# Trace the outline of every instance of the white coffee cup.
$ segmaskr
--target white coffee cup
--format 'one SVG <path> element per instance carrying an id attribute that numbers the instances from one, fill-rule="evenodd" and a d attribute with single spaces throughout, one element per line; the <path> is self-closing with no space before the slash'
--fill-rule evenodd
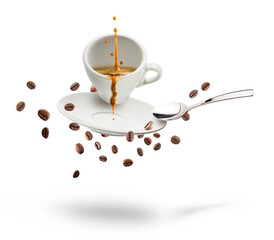
<path id="1" fill-rule="evenodd" d="M 117 82 L 116 87 L 117 95 L 116 99 L 118 104 L 127 100 L 134 88 L 149 84 L 159 80 L 162 74 L 162 69 L 158 64 L 152 63 L 146 64 L 147 56 L 143 45 L 133 38 L 119 34 L 117 39 L 118 45 L 118 61 L 123 61 L 123 65 L 135 67 L 135 71 L 123 77 Z M 112 96 L 111 85 L 112 81 L 107 77 L 95 71 L 93 68 L 108 66 L 114 66 L 114 61 L 115 57 L 110 55 L 110 54 L 115 52 L 115 41 L 114 34 L 110 34 L 106 35 L 100 36 L 89 42 L 84 50 L 83 55 L 83 61 L 88 76 L 93 85 L 97 88 L 99 96 L 105 101 L 109 103 Z M 154 71 L 158 74 L 150 77 L 146 76 L 147 71 Z M 106 44 L 105 41 L 109 41 Z"/>

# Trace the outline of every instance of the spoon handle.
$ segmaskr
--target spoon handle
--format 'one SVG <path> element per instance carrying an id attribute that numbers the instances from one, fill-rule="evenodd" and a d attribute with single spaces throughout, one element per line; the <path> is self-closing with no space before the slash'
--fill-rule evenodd
<path id="1" fill-rule="evenodd" d="M 253 89 L 246 89 L 248 90 L 244 90 L 236 91 L 228 93 L 213 97 L 201 102 L 191 106 L 188 109 L 188 111 L 194 108 L 204 105 L 221 101 L 233 99 L 247 97 L 249 97 L 253 96 Z"/>

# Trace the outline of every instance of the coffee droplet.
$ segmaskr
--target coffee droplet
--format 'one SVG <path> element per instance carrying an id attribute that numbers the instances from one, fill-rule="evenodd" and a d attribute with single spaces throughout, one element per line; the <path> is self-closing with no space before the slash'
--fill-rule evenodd
<path id="1" fill-rule="evenodd" d="M 42 136 L 46 139 L 48 138 L 49 134 L 49 130 L 46 126 L 44 129 L 43 127 L 41 134 L 42 132 Z"/>
<path id="2" fill-rule="evenodd" d="M 78 131 L 80 129 L 80 125 L 76 123 L 70 123 L 69 128 L 74 131 Z"/>
<path id="3" fill-rule="evenodd" d="M 157 151 L 161 148 L 161 144 L 159 143 L 157 143 L 155 144 L 153 149 L 156 151 Z"/>
<path id="4" fill-rule="evenodd" d="M 143 156 L 143 149 L 139 147 L 138 149 L 137 147 L 137 153 L 139 156 Z"/>
<path id="5" fill-rule="evenodd" d="M 17 103 L 16 108 L 16 110 L 20 112 L 24 110 L 23 109 L 25 108 L 25 104 L 22 100 L 21 102 Z"/>
<path id="6" fill-rule="evenodd" d="M 107 157 L 103 155 L 99 157 L 99 160 L 103 162 L 106 162 L 107 161 Z"/>
<path id="7" fill-rule="evenodd" d="M 180 138 L 179 137 L 175 135 L 176 136 L 172 136 L 171 141 L 173 144 L 179 144 L 180 142 Z"/>
<path id="8" fill-rule="evenodd" d="M 113 153 L 113 154 L 117 154 L 118 151 L 118 147 L 115 145 L 113 145 L 111 149 Z"/>
<path id="9" fill-rule="evenodd" d="M 146 129 L 144 130 L 151 130 L 153 128 L 154 124 L 154 122 L 153 121 L 149 121 L 144 128 Z"/>
<path id="10" fill-rule="evenodd" d="M 201 89 L 204 91 L 208 90 L 210 87 L 210 83 L 208 82 L 206 82 L 201 85 Z"/>
<path id="11" fill-rule="evenodd" d="M 105 42 L 106 45 L 108 42 L 107 40 L 103 42 Z"/>
<path id="12" fill-rule="evenodd" d="M 50 113 L 45 109 L 41 109 L 38 111 L 38 115 L 42 120 L 47 121 L 50 117 Z"/>
<path id="13" fill-rule="evenodd" d="M 80 173 L 77 169 L 73 174 L 73 178 L 78 178 L 80 174 Z"/>
<path id="14" fill-rule="evenodd" d="M 97 88 L 96 90 L 95 86 L 92 85 L 90 89 L 90 92 L 97 92 Z"/>
<path id="15" fill-rule="evenodd" d="M 93 136 L 91 132 L 90 131 L 86 131 L 85 136 L 86 139 L 90 141 L 91 139 L 92 141 Z"/>
<path id="16" fill-rule="evenodd" d="M 74 104 L 70 103 L 67 103 L 64 107 L 66 111 L 73 111 L 75 107 Z"/>
<path id="17" fill-rule="evenodd" d="M 84 152 L 84 148 L 82 144 L 78 143 L 75 145 L 76 152 L 79 154 L 82 154 Z"/>
<path id="18" fill-rule="evenodd" d="M 36 84 L 34 82 L 30 81 L 27 82 L 27 87 L 31 90 L 32 90 L 36 88 Z"/>
<path id="19" fill-rule="evenodd" d="M 188 121 L 190 119 L 190 115 L 187 111 L 182 117 L 182 118 L 184 121 Z"/>
<path id="20" fill-rule="evenodd" d="M 192 90 L 189 94 L 190 99 L 191 98 L 195 98 L 198 94 L 198 90 L 194 89 L 196 90 Z"/>
<path id="21" fill-rule="evenodd" d="M 123 161 L 123 165 L 126 167 L 128 167 L 132 165 L 133 163 L 134 162 L 130 159 L 126 159 Z"/>
<path id="22" fill-rule="evenodd" d="M 77 82 L 75 82 L 71 85 L 70 90 L 72 91 L 76 91 L 80 86 L 81 85 Z"/>
<path id="23" fill-rule="evenodd" d="M 127 131 L 126 138 L 128 142 L 132 142 L 134 139 L 134 132 L 133 131 L 129 131 L 128 133 Z"/>

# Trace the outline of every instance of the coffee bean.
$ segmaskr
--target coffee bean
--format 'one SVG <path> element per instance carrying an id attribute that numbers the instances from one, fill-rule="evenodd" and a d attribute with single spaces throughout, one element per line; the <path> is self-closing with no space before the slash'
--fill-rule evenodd
<path id="1" fill-rule="evenodd" d="M 138 149 L 137 147 L 137 152 L 139 156 L 143 156 L 143 149 L 139 147 Z"/>
<path id="2" fill-rule="evenodd" d="M 78 154 L 82 154 L 84 152 L 84 148 L 82 144 L 78 143 L 75 145 L 75 148 Z"/>
<path id="3" fill-rule="evenodd" d="M 73 178 L 78 178 L 80 174 L 80 173 L 77 169 L 73 174 Z"/>
<path id="4" fill-rule="evenodd" d="M 69 128 L 74 131 L 78 131 L 80 129 L 80 125 L 74 122 L 72 123 L 70 123 Z"/>
<path id="5" fill-rule="evenodd" d="M 41 109 L 38 111 L 38 115 L 42 120 L 46 121 L 50 118 L 50 114 L 47 110 L 43 109 Z"/>
<path id="6" fill-rule="evenodd" d="M 21 112 L 25 107 L 25 103 L 22 101 L 18 103 L 17 103 L 16 107 L 17 111 Z"/>
<path id="7" fill-rule="evenodd" d="M 118 151 L 118 147 L 115 145 L 113 145 L 111 149 L 112 149 L 113 154 L 117 154 Z"/>
<path id="8" fill-rule="evenodd" d="M 152 141 L 149 137 L 145 137 L 147 138 L 144 138 L 144 141 L 146 145 L 150 145 L 152 142 Z"/>
<path id="9" fill-rule="evenodd" d="M 107 161 L 107 157 L 103 155 L 99 157 L 99 160 L 103 162 L 106 162 Z"/>
<path id="10" fill-rule="evenodd" d="M 74 82 L 70 87 L 71 91 L 76 91 L 80 86 L 81 85 L 77 82 Z"/>
<path id="11" fill-rule="evenodd" d="M 132 142 L 134 139 L 134 132 L 133 131 L 129 131 L 128 133 L 127 131 L 126 138 L 128 142 Z"/>
<path id="12" fill-rule="evenodd" d="M 74 104 L 70 103 L 67 103 L 64 107 L 66 111 L 73 111 L 75 107 Z"/>
<path id="13" fill-rule="evenodd" d="M 92 85 L 90 89 L 90 92 L 97 92 L 97 89 Z"/>
<path id="14" fill-rule="evenodd" d="M 88 140 L 92 140 L 93 136 L 91 132 L 90 131 L 86 131 L 85 136 L 86 139 Z"/>
<path id="15" fill-rule="evenodd" d="M 160 134 L 158 133 L 154 133 L 153 135 L 155 138 L 159 138 L 160 136 Z"/>
<path id="16" fill-rule="evenodd" d="M 109 137 L 109 135 L 103 134 L 101 134 L 103 138 L 104 137 Z"/>
<path id="17" fill-rule="evenodd" d="M 172 136 L 171 141 L 173 144 L 179 144 L 180 142 L 180 138 L 177 136 Z"/>
<path id="18" fill-rule="evenodd" d="M 192 90 L 189 94 L 190 99 L 191 98 L 195 98 L 198 94 L 198 90 L 194 89 L 196 90 Z"/>
<path id="19" fill-rule="evenodd" d="M 49 129 L 46 127 L 42 129 L 42 135 L 46 140 L 48 138 L 49 134 Z"/>
<path id="20" fill-rule="evenodd" d="M 123 161 L 123 165 L 126 167 L 128 167 L 132 165 L 133 163 L 134 162 L 130 159 L 126 159 Z"/>
<path id="21" fill-rule="evenodd" d="M 188 121 L 190 119 L 190 115 L 187 111 L 182 117 L 182 118 L 184 121 Z"/>
<path id="22" fill-rule="evenodd" d="M 208 90 L 210 87 L 210 83 L 208 82 L 206 82 L 201 85 L 201 89 L 204 91 Z"/>
<path id="23" fill-rule="evenodd" d="M 161 144 L 159 143 L 157 143 L 155 144 L 153 149 L 156 151 L 157 151 L 161 148 Z"/>
<path id="24" fill-rule="evenodd" d="M 155 122 L 152 121 L 148 122 L 144 128 L 146 129 L 144 130 L 151 130 L 153 128 L 154 124 L 154 123 Z"/>
<path id="25" fill-rule="evenodd" d="M 101 145 L 97 140 L 95 143 L 95 147 L 98 151 L 99 150 L 101 149 Z"/>
<path id="26" fill-rule="evenodd" d="M 145 135 L 139 135 L 136 137 L 141 138 L 145 137 L 143 136 Z"/>
<path id="27" fill-rule="evenodd" d="M 32 90 L 36 88 L 36 84 L 34 82 L 30 81 L 27 82 L 27 87 Z"/>

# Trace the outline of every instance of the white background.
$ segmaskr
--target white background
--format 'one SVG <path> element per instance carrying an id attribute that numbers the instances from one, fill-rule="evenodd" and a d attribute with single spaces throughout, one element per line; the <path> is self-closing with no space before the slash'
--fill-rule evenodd
<path id="1" fill-rule="evenodd" d="M 0 211 L 0 239 L 100 239 L 116 240 L 129 239 L 133 240 L 196 239 L 224 240 L 229 239 L 273 239 L 274 207 L 273 119 L 274 43 L 274 13 L 273 1 L 234 0 L 218 1 L 88 1 L 50 1 L 11 0 L 0 2 L 0 24 L 1 28 L 0 47 L 1 110 Z M 163 76 L 159 82 L 135 90 L 132 97 L 146 101 L 153 105 L 170 101 L 180 101 L 191 104 L 213 96 L 235 90 L 254 88 L 254 97 L 218 103 L 192 110 L 190 121 L 185 122 L 181 119 L 170 123 L 160 133 L 161 150 L 156 152 L 138 139 L 129 144 L 124 138 L 111 137 L 103 138 L 94 132 L 94 139 L 89 143 L 84 137 L 85 127 L 75 133 L 68 128 L 70 121 L 59 113 L 56 106 L 59 99 L 70 93 L 70 84 L 76 81 L 81 85 L 77 92 L 89 91 L 90 85 L 82 63 L 82 52 L 86 44 L 98 35 L 112 32 L 114 27 L 118 27 L 118 32 L 130 35 L 140 40 L 147 49 L 148 62 L 155 62 L 163 66 Z M 199 91 L 199 95 L 193 100 L 187 94 L 205 81 L 211 82 L 211 88 L 206 92 Z M 37 111 L 41 108 L 47 108 L 52 115 L 46 123 L 38 118 Z M 85 153 L 79 156 L 73 147 L 80 141 L 85 147 Z M 41 138 L 41 129 L 46 126 L 50 128 L 50 135 L 48 139 Z M 176 133 L 181 139 L 180 145 L 172 145 L 169 138 Z M 131 168 L 123 167 L 122 160 L 129 157 L 135 161 Z M 27 106 L 21 113 L 15 110 L 16 103 L 23 100 Z M 34 81 L 37 87 L 33 92 L 25 86 L 28 80 Z M 112 144 L 119 146 L 119 152 L 116 157 L 109 151 Z M 99 140 L 103 146 L 101 152 L 96 151 L 93 145 L 95 140 Z M 140 146 L 144 148 L 144 157 L 138 157 L 135 150 Z M 108 158 L 107 163 L 100 162 L 97 157 L 104 153 Z M 78 168 L 81 174 L 78 179 L 73 179 L 72 174 Z M 111 19 L 114 15 L 118 17 L 116 23 Z"/>

